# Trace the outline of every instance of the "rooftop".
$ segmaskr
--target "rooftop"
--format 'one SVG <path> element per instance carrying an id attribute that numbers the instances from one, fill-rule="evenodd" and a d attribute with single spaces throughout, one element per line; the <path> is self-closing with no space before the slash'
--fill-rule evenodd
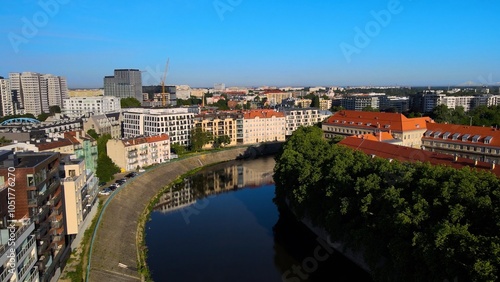
<path id="1" fill-rule="evenodd" d="M 482 170 L 488 170 L 500 177 L 500 166 L 496 166 L 492 170 L 492 165 L 488 163 L 464 158 L 455 157 L 451 155 L 444 154 L 417 149 L 380 142 L 352 137 L 348 137 L 338 143 L 352 148 L 355 150 L 360 150 L 366 154 L 387 159 L 397 160 L 403 162 L 428 162 L 434 165 L 446 165 L 458 169 L 466 166 L 473 167 Z"/>
<path id="2" fill-rule="evenodd" d="M 428 117 L 412 118 L 408 118 L 403 115 L 404 114 L 396 113 L 370 112 L 360 111 L 345 110 L 337 112 L 326 121 L 325 124 L 335 125 L 338 124 L 346 127 L 365 128 L 373 129 L 378 128 L 389 130 L 402 132 L 403 131 L 407 131 L 425 129 L 427 124 L 432 122 L 432 119 Z"/>
<path id="3" fill-rule="evenodd" d="M 500 130 L 495 128 L 475 126 L 468 126 L 452 124 L 434 123 L 429 123 L 427 126 L 427 130 L 424 135 L 423 139 L 439 139 L 453 142 L 475 144 L 479 143 L 491 146 L 500 146 Z"/>

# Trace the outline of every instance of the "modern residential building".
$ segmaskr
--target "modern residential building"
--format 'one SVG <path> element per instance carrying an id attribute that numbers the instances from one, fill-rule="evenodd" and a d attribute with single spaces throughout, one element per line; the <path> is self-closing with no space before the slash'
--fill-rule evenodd
<path id="1" fill-rule="evenodd" d="M 101 96 L 97 97 L 73 97 L 66 99 L 64 99 L 63 104 L 62 112 L 68 117 L 73 118 L 81 117 L 87 114 L 96 115 L 109 113 L 116 112 L 120 112 L 121 110 L 120 98 L 115 97 L 111 96 Z"/>
<path id="2" fill-rule="evenodd" d="M 409 99 L 408 97 L 404 97 L 388 96 L 384 95 L 386 96 L 380 96 L 379 103 L 379 108 L 381 111 L 394 110 L 399 113 L 407 112 L 409 109 Z"/>
<path id="3" fill-rule="evenodd" d="M 295 130 L 302 126 L 312 126 L 316 124 L 320 123 L 330 116 L 332 112 L 322 111 L 316 108 L 293 108 L 291 109 L 286 109 L 280 110 L 285 114 L 286 124 L 285 134 L 288 136 L 292 135 Z"/>
<path id="4" fill-rule="evenodd" d="M 15 174 L 15 192 L 16 208 L 11 219 L 26 222 L 30 221 L 36 223 L 34 232 L 36 243 L 37 260 L 36 264 L 40 275 L 40 281 L 50 281 L 57 272 L 61 269 L 70 253 L 70 249 L 66 243 L 67 232 L 65 223 L 64 208 L 64 199 L 59 174 L 60 154 L 52 152 L 30 152 L 16 153 L 9 151 L 0 154 L 0 177 L 4 179 L 3 183 Z"/>
<path id="5" fill-rule="evenodd" d="M 15 220 L 9 220 L 7 195 L 7 186 L 1 188 L 0 195 L 0 208 L 1 206 L 0 214 L 1 218 L 0 227 L 0 281 L 31 281 L 35 282 L 39 281 L 39 272 L 36 263 L 38 261 L 36 240 L 34 235 L 35 223 L 28 219 L 19 221 Z"/>
<path id="6" fill-rule="evenodd" d="M 380 96 L 386 95 L 384 94 L 355 94 L 350 96 L 342 98 L 341 101 L 341 105 L 344 109 L 349 110 L 361 111 L 362 110 L 367 107 L 370 107 L 374 109 L 379 109 L 380 101 Z"/>
<path id="7" fill-rule="evenodd" d="M 67 230 L 67 234 L 75 236 L 79 233 L 84 231 L 83 227 L 89 213 L 97 201 L 98 191 L 98 179 L 92 170 L 86 168 L 84 160 L 75 158 L 73 159 L 68 156 L 62 161 L 64 173 L 64 177 L 62 181 L 64 191 L 65 207 L 65 215 Z"/>
<path id="8" fill-rule="evenodd" d="M 162 134 L 160 135 L 143 137 L 139 137 L 123 139 L 114 139 L 108 140 L 107 147 L 108 156 L 112 159 L 114 163 L 120 167 L 122 171 L 131 171 L 140 168 L 169 161 L 170 159 L 170 142 L 168 134 Z"/>
<path id="9" fill-rule="evenodd" d="M 0 78 L 0 114 L 3 116 L 13 115 L 16 114 L 15 109 L 12 98 L 12 95 L 10 87 L 10 83 L 8 79 L 6 79 Z"/>
<path id="10" fill-rule="evenodd" d="M 250 110 L 244 112 L 243 131 L 244 144 L 254 144 L 264 142 L 281 141 L 285 141 L 286 125 L 286 121 L 285 114 L 281 112 L 277 112 L 273 110 L 268 110 L 265 109 L 261 110 Z"/>
<path id="11" fill-rule="evenodd" d="M 10 88 L 12 95 L 12 102 L 16 112 L 23 113 L 30 113 L 36 116 L 43 112 L 48 113 L 50 112 L 49 106 L 56 106 L 63 107 L 63 99 L 69 98 L 66 79 L 64 77 L 56 76 L 49 74 L 42 74 L 31 72 L 24 72 L 22 73 L 9 73 Z"/>
<path id="12" fill-rule="evenodd" d="M 84 123 L 83 126 L 84 131 L 87 132 L 91 129 L 95 130 L 97 134 L 102 135 L 106 134 L 110 134 L 113 139 L 118 139 L 122 137 L 122 128 L 121 121 L 122 115 L 119 111 L 115 113 L 110 113 L 95 115 L 90 116 Z"/>
<path id="13" fill-rule="evenodd" d="M 194 119 L 195 111 L 199 109 L 189 108 L 150 109 L 136 108 L 132 109 L 126 109 L 123 113 L 123 128 L 124 138 L 131 138 L 139 136 L 153 136 L 162 134 L 166 134 L 170 137 L 170 142 L 185 146 L 190 145 L 190 134 L 194 124 Z"/>
<path id="14" fill-rule="evenodd" d="M 326 138 L 333 138 L 336 136 L 349 136 L 363 134 L 377 134 L 381 132 L 388 132 L 396 139 L 401 140 L 403 146 L 420 148 L 422 140 L 422 136 L 426 131 L 427 122 L 431 121 L 430 117 L 412 118 L 407 118 L 403 115 L 399 113 L 387 113 L 375 112 L 353 111 L 346 110 L 337 112 L 321 125 Z"/>
<path id="15" fill-rule="evenodd" d="M 430 151 L 448 154 L 489 163 L 493 163 L 500 164 L 500 130 L 495 128 L 474 126 L 469 126 L 450 124 L 432 123 L 428 123 L 426 132 L 422 137 L 422 149 Z"/>
<path id="16" fill-rule="evenodd" d="M 232 142 L 226 146 L 232 146 L 243 143 L 243 113 L 241 112 L 221 111 L 223 112 L 202 113 L 194 117 L 194 127 L 200 128 L 204 131 L 212 133 L 215 138 L 222 136 L 228 136 Z M 206 148 L 213 146 L 213 142 L 208 143 L 210 144 L 205 145 Z"/>
<path id="17" fill-rule="evenodd" d="M 137 69 L 114 69 L 114 76 L 105 76 L 104 81 L 104 96 L 112 96 L 120 98 L 124 98 L 133 97 L 142 102 L 143 101 L 142 92 L 142 80 L 141 71 Z"/>
<path id="18" fill-rule="evenodd" d="M 332 107 L 332 100 L 328 98 L 329 99 L 320 98 L 319 101 L 319 109 L 323 111 L 329 111 Z"/>

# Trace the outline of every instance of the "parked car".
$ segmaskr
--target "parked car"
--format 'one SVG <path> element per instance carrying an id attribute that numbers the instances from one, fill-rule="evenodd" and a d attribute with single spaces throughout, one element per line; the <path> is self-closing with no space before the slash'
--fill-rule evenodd
<path id="1" fill-rule="evenodd" d="M 126 175 L 124 176 L 128 178 L 132 178 L 138 175 L 137 174 L 136 172 L 131 172 Z"/>
<path id="2" fill-rule="evenodd" d="M 108 188 L 106 188 L 102 190 L 98 193 L 101 195 L 107 195 L 111 194 L 112 190 Z"/>
<path id="3" fill-rule="evenodd" d="M 99 182 L 99 187 L 105 186 L 106 184 L 106 182 Z"/>
<path id="4" fill-rule="evenodd" d="M 120 188 L 120 185 L 116 183 L 113 184 L 108 187 L 108 188 L 112 190 L 113 191 L 117 189 L 119 186 Z"/>

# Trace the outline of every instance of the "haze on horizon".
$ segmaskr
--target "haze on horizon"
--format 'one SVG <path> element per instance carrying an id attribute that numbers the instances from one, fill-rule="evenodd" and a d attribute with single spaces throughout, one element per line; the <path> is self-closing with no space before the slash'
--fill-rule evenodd
<path id="1" fill-rule="evenodd" d="M 206 87 L 221 82 L 229 86 L 296 86 L 337 85 L 410 86 L 483 85 L 499 86 L 500 44 L 500 22 L 497 15 L 500 5 L 499 1 L 444 1 L 432 2 L 428 0 L 334 1 L 193 0 L 179 1 L 123 1 L 118 4 L 93 0 L 62 0 L 16 1 L 10 0 L 3 4 L 0 13 L 3 22 L 0 49 L 3 55 L 0 67 L 0 76 L 8 76 L 9 72 L 31 71 L 66 76 L 70 88 L 103 88 L 103 76 L 113 75 L 113 70 L 119 68 L 134 68 L 143 70 L 143 85 L 159 84 L 168 57 L 170 61 L 167 83 Z"/>

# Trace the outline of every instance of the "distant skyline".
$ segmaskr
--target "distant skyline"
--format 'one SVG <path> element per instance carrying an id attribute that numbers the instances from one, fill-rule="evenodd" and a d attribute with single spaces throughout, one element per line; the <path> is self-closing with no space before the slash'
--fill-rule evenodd
<path id="1" fill-rule="evenodd" d="M 112 75 L 114 69 L 135 68 L 143 71 L 143 85 L 159 84 L 168 58 L 170 62 L 167 84 L 187 84 L 193 87 L 211 87 L 215 83 L 224 83 L 228 86 L 354 86 L 358 85 L 389 86 L 430 86 L 483 85 L 500 86 L 500 23 L 498 19 L 500 1 L 431 1 L 427 0 L 351 1 L 311 1 L 215 0 L 135 1 L 107 2 L 92 0 L 61 0 L 19 1 L 7 0 L 2 5 L 0 16 L 2 20 L 0 40 L 0 76 L 8 77 L 9 72 L 31 71 L 66 76 L 69 88 L 103 88 L 103 76 Z"/>

